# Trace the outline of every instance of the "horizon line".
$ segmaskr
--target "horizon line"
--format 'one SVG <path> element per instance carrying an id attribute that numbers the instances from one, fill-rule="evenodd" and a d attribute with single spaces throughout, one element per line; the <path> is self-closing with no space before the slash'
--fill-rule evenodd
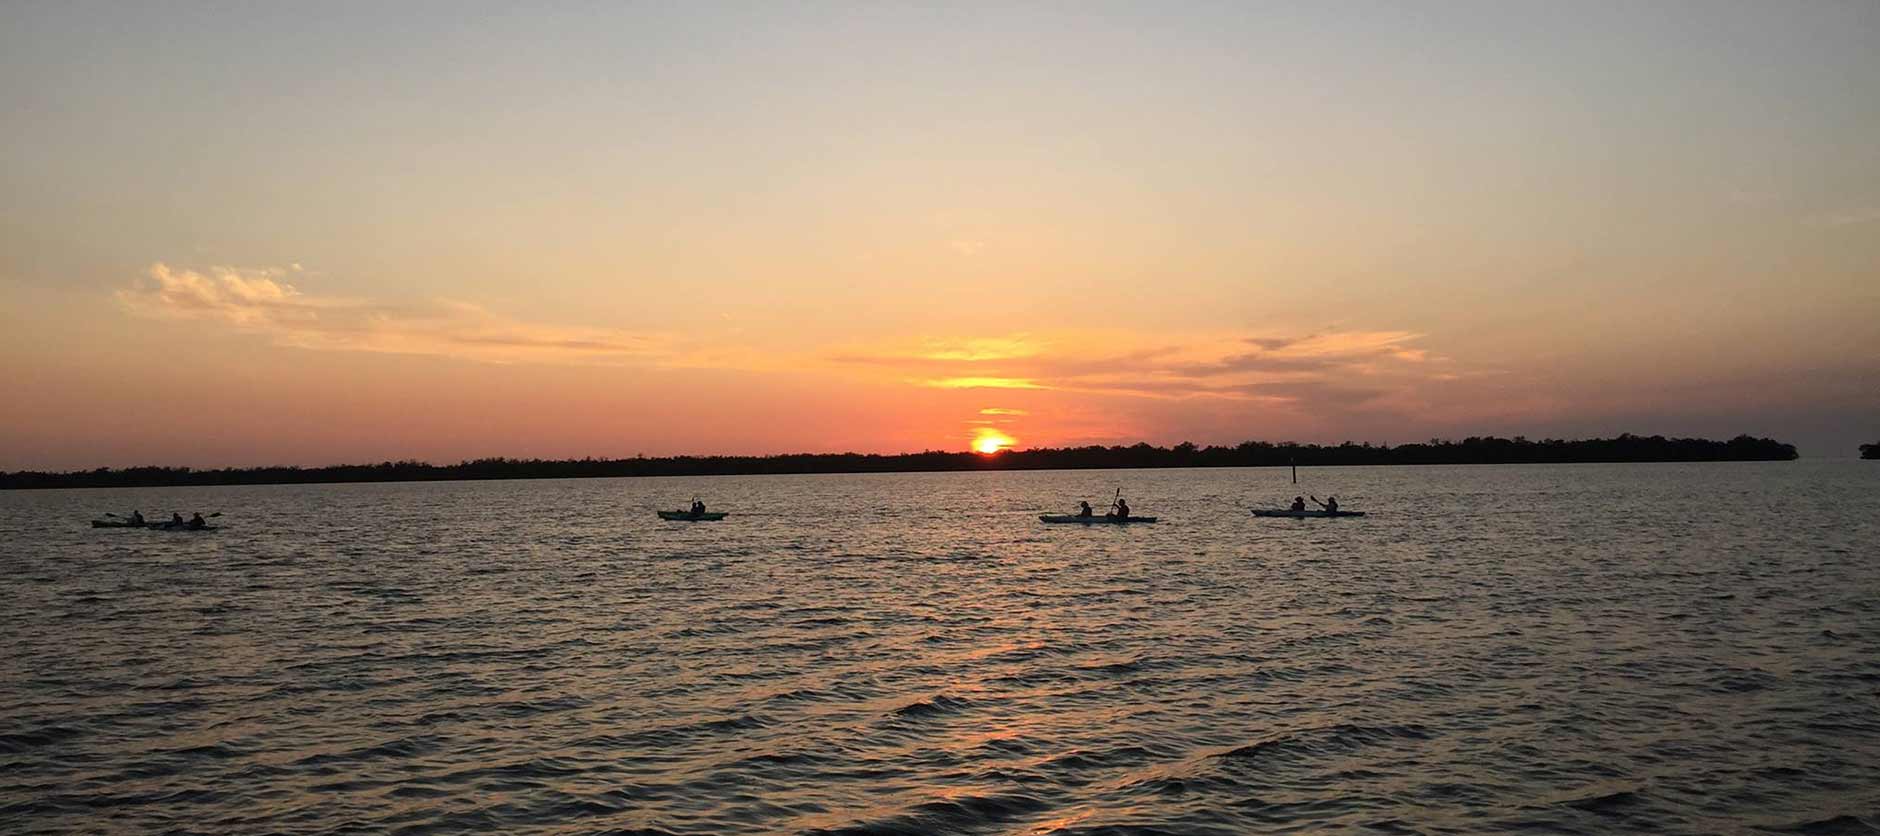
<path id="1" fill-rule="evenodd" d="M 1627 439 L 1725 443 L 1738 438 L 1775 442 L 1775 438 L 1741 433 L 1722 440 L 1707 437 L 1623 432 L 1614 435 L 1577 438 L 1479 435 L 1450 438 L 1441 437 L 1398 443 L 1348 440 L 1332 443 L 1247 439 L 1229 444 L 1201 444 L 1186 440 L 1163 446 L 1141 440 L 1129 443 L 1020 447 L 1004 447 L 989 453 L 970 449 L 932 448 L 885 453 L 854 451 L 795 451 L 771 453 L 679 453 L 652 455 L 637 453 L 630 456 L 522 457 L 501 455 L 468 457 L 445 463 L 408 458 L 314 464 L 273 463 L 202 466 L 152 463 L 57 470 L 22 469 L 10 470 L 0 469 L 0 476 L 35 475 L 68 476 L 97 473 L 155 469 L 198 473 L 278 469 L 313 470 L 394 465 L 453 467 L 483 462 L 527 462 L 550 463 L 651 461 L 694 459 L 774 459 L 798 457 L 851 456 L 882 458 L 936 455 L 966 455 L 990 458 L 1002 455 L 1099 449 L 1112 450 L 1146 447 L 1170 452 L 1189 444 L 1197 450 L 1234 449 L 1247 444 L 1286 447 L 1333 449 L 1348 447 L 1391 449 L 1410 446 L 1459 445 L 1472 440 L 1537 444 L 1612 441 Z M 1833 456 L 1802 456 L 1798 458 L 1838 458 Z M 1859 454 L 1846 457 L 1859 459 Z"/>

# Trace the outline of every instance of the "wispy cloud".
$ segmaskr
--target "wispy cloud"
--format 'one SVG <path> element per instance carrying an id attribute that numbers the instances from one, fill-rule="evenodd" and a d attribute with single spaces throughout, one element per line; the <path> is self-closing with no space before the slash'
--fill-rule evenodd
<path id="1" fill-rule="evenodd" d="M 898 366 L 975 364 L 1011 360 L 1036 356 L 1048 350 L 1049 345 L 1025 334 L 1007 336 L 948 339 L 944 338 L 931 338 L 886 345 L 852 347 L 834 352 L 829 359 L 846 364 Z"/>
<path id="2" fill-rule="evenodd" d="M 956 389 L 975 389 L 979 388 L 1000 389 L 1035 389 L 1048 388 L 1035 381 L 1022 378 L 984 377 L 956 377 L 950 378 L 933 379 L 922 381 L 923 385 L 939 388 Z"/>
<path id="3" fill-rule="evenodd" d="M 1880 207 L 1869 206 L 1833 212 L 1821 213 L 1808 218 L 1808 224 L 1834 228 L 1880 223 Z"/>
<path id="4" fill-rule="evenodd" d="M 306 294 L 285 280 L 300 267 L 245 269 L 219 266 L 202 272 L 157 264 L 141 279 L 115 295 L 122 306 L 138 316 L 219 322 L 240 330 L 266 336 L 277 344 L 315 350 L 361 351 L 443 356 L 490 362 L 618 363 L 656 361 L 674 354 L 668 339 L 607 329 L 522 322 L 465 302 L 437 301 L 416 305 L 393 305 L 355 298 Z"/>
<path id="5" fill-rule="evenodd" d="M 1419 363 L 1428 359 L 1427 351 L 1409 345 L 1423 335 L 1405 331 L 1370 331 L 1366 332 L 1335 332 L 1296 338 L 1249 338 L 1244 342 L 1255 347 L 1255 351 L 1235 353 L 1212 361 L 1170 367 L 1167 372 L 1177 376 L 1206 378 L 1239 373 L 1321 373 L 1336 369 L 1360 368 L 1384 360 Z"/>
<path id="6" fill-rule="evenodd" d="M 1476 373 L 1424 347 L 1422 334 L 1405 330 L 1326 330 L 1285 333 L 1184 334 L 1124 331 L 1077 331 L 929 337 L 792 352 L 709 344 L 668 335 L 522 321 L 477 305 L 440 300 L 406 304 L 303 291 L 295 282 L 312 281 L 298 268 L 184 270 L 159 263 L 116 298 L 133 315 L 211 322 L 266 338 L 277 344 L 315 350 L 406 353 L 498 363 L 616 364 L 819 371 L 878 385 L 954 390 L 1024 391 L 1050 414 L 1052 426 L 1063 425 L 1074 396 L 1216 403 L 1205 408 L 1235 410 L 1234 402 L 1317 417 L 1346 413 L 1398 414 L 1423 410 L 1446 384 Z M 1038 420 L 1032 401 L 1025 408 L 977 407 L 970 426 L 1014 426 Z"/>
<path id="7" fill-rule="evenodd" d="M 1296 335 L 1168 335 L 1121 333 L 1062 333 L 922 341 L 918 343 L 847 349 L 833 359 L 842 366 L 875 368 L 925 386 L 954 389 L 1021 389 L 1169 400 L 1198 399 L 1244 402 L 1314 413 L 1388 410 L 1418 400 L 1413 393 L 1437 380 L 1451 379 L 1466 372 L 1422 345 L 1423 335 L 1407 330 L 1332 330 Z M 1009 417 L 1024 411 L 987 408 L 979 415 Z"/>

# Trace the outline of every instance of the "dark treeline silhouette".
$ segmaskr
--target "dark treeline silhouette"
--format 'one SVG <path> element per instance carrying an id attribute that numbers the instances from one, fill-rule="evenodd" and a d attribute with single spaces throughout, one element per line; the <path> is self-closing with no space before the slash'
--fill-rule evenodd
<path id="1" fill-rule="evenodd" d="M 691 456 L 564 460 L 489 458 L 442 466 L 415 461 L 308 468 L 286 466 L 205 470 L 153 466 L 58 473 L 22 472 L 0 474 L 0 489 L 222 485 L 650 476 L 1188 467 L 1401 465 L 1626 462 L 1760 461 L 1796 459 L 1793 445 L 1742 435 L 1728 441 L 1625 434 L 1611 439 L 1574 440 L 1479 437 L 1392 446 L 1351 443 L 1329 446 L 1250 441 L 1229 447 L 1182 443 L 1168 449 L 1147 444 L 1016 450 L 990 455 L 936 451 L 890 455 L 844 453 L 761 456 Z"/>
<path id="2" fill-rule="evenodd" d="M 1871 460 L 1880 459 L 1880 441 L 1873 444 L 1864 444 L 1859 447 L 1861 458 Z"/>

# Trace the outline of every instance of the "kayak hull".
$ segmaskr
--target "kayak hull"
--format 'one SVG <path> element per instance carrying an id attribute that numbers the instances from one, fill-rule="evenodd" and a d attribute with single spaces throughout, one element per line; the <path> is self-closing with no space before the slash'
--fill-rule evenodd
<path id="1" fill-rule="evenodd" d="M 1157 523 L 1157 517 L 1137 516 L 1130 516 L 1126 518 L 1121 518 L 1099 515 L 1084 517 L 1073 515 L 1040 515 L 1040 521 L 1049 524 L 1081 524 L 1085 525 L 1100 524 Z"/>
<path id="2" fill-rule="evenodd" d="M 656 511 L 661 520 L 678 521 L 716 521 L 724 519 L 729 512 L 709 512 L 695 515 L 689 512 L 675 511 Z"/>
<path id="3" fill-rule="evenodd" d="M 209 531 L 216 530 L 220 526 L 212 525 L 206 525 L 198 527 L 191 527 L 188 523 L 154 522 L 138 523 L 127 521 L 92 520 L 90 525 L 94 528 L 137 528 L 160 531 Z"/>
<path id="4" fill-rule="evenodd" d="M 1281 518 L 1316 518 L 1339 517 L 1366 517 L 1366 512 L 1343 511 L 1307 510 L 1303 511 L 1254 509 L 1251 514 L 1256 517 Z"/>

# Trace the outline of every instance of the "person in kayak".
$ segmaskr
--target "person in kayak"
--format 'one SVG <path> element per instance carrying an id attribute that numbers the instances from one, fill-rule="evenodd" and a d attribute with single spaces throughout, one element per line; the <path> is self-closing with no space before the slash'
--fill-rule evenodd
<path id="1" fill-rule="evenodd" d="M 1295 512 L 1306 511 L 1306 502 L 1304 497 L 1300 496 L 1296 496 L 1289 509 Z"/>
<path id="2" fill-rule="evenodd" d="M 689 513 L 693 516 L 701 516 L 706 513 L 706 505 L 701 501 L 696 498 L 691 506 Z"/>
<path id="3" fill-rule="evenodd" d="M 182 526 L 186 524 L 184 519 L 181 517 L 180 512 L 173 512 L 172 518 L 167 525 L 176 526 Z"/>
<path id="4" fill-rule="evenodd" d="M 1323 501 L 1319 501 L 1316 497 L 1313 497 L 1313 501 L 1321 506 L 1327 512 L 1331 514 L 1336 514 L 1338 510 L 1338 503 L 1335 497 L 1328 496 L 1327 500 Z"/>
<path id="5" fill-rule="evenodd" d="M 134 510 L 129 517 L 130 524 L 133 526 L 141 526 L 145 525 L 145 519 L 140 510 Z"/>
<path id="6" fill-rule="evenodd" d="M 1079 505 L 1079 509 L 1076 516 L 1080 518 L 1089 518 L 1094 516 L 1093 509 L 1087 501 L 1080 501 Z"/>
<path id="7" fill-rule="evenodd" d="M 191 530 L 201 530 L 205 528 L 207 524 L 200 512 L 196 512 L 185 526 Z"/>
<path id="8" fill-rule="evenodd" d="M 1119 496 L 1115 501 L 1113 512 L 1107 516 L 1119 519 L 1127 519 L 1130 515 L 1130 509 L 1126 501 Z"/>

